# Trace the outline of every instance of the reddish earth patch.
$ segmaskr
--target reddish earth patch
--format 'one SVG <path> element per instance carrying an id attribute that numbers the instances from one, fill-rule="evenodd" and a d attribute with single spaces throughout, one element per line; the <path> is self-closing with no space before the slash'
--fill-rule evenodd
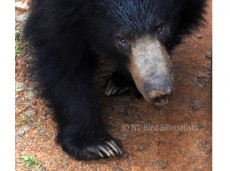
<path id="1" fill-rule="evenodd" d="M 56 131 L 56 125 L 52 120 L 51 114 L 53 112 L 45 106 L 44 102 L 33 88 L 33 83 L 29 82 L 27 69 L 29 64 L 24 61 L 30 60 L 29 49 L 27 45 L 21 41 L 17 41 L 20 48 L 23 52 L 16 56 L 16 81 L 25 84 L 26 88 L 21 90 L 17 90 L 16 97 L 16 137 L 15 148 L 16 170 L 27 170 L 20 160 L 20 156 L 25 155 L 32 156 L 43 163 L 43 170 L 115 170 L 119 171 L 124 170 L 157 170 L 162 169 L 166 170 L 207 171 L 212 170 L 212 112 L 211 108 L 212 104 L 211 93 L 211 59 L 210 55 L 212 40 L 212 1 L 209 0 L 208 3 L 205 26 L 184 40 L 183 44 L 179 45 L 176 49 L 173 55 L 175 72 L 175 84 L 174 95 L 168 105 L 161 109 L 154 108 L 143 99 L 138 99 L 132 96 L 121 96 L 109 97 L 105 96 L 103 87 L 104 81 L 111 73 L 112 68 L 106 67 L 102 60 L 97 83 L 99 97 L 103 113 L 102 117 L 107 126 L 110 133 L 115 137 L 121 140 L 125 150 L 128 154 L 122 158 L 116 158 L 104 159 L 93 161 L 76 161 L 63 152 L 60 146 L 55 143 Z M 19 130 L 26 125 L 31 127 L 21 138 L 18 134 Z M 31 117 L 31 119 L 23 120 L 22 117 L 31 112 L 35 112 Z M 28 92 L 32 92 L 34 96 L 32 99 L 28 99 Z M 22 13 L 16 11 L 16 15 Z"/>

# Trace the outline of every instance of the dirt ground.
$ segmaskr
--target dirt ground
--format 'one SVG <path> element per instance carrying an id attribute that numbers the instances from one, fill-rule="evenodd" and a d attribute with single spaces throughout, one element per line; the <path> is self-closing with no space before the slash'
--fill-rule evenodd
<path id="1" fill-rule="evenodd" d="M 211 75 L 211 55 L 212 33 L 212 1 L 208 0 L 207 14 L 205 15 L 206 21 L 205 26 L 184 40 L 184 42 L 176 48 L 173 54 L 175 73 L 175 85 L 174 94 L 169 104 L 161 109 L 154 108 L 143 99 L 139 99 L 132 96 L 121 96 L 109 97 L 105 96 L 103 87 L 104 81 L 112 73 L 112 68 L 105 67 L 105 61 L 102 61 L 97 81 L 98 94 L 102 108 L 102 118 L 109 132 L 116 138 L 122 141 L 124 149 L 127 153 L 121 158 L 116 157 L 108 159 L 103 159 L 91 161 L 77 161 L 68 156 L 55 141 L 57 135 L 55 122 L 52 119 L 52 111 L 45 106 L 44 100 L 39 97 L 33 82 L 28 81 L 28 69 L 30 57 L 30 49 L 22 39 L 23 34 L 21 32 L 22 24 L 17 22 L 16 30 L 20 31 L 17 36 L 16 43 L 22 52 L 16 55 L 15 60 L 16 70 L 15 121 L 15 159 L 17 171 L 34 170 L 34 166 L 28 169 L 21 160 L 20 157 L 25 155 L 33 157 L 43 163 L 39 170 L 48 171 L 65 170 L 72 171 L 76 170 L 115 171 L 163 170 L 170 171 L 208 171 L 212 170 L 212 105 L 211 92 L 212 88 Z M 16 9 L 16 16 L 27 14 L 29 11 Z"/>

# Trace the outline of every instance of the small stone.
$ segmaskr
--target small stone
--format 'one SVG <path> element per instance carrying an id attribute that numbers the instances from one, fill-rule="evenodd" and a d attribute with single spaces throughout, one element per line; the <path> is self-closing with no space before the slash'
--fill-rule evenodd
<path id="1" fill-rule="evenodd" d="M 207 141 L 206 140 L 202 140 L 201 142 L 200 140 L 200 144 L 204 146 L 205 145 L 207 145 Z"/>
<path id="2" fill-rule="evenodd" d="M 123 171 L 123 169 L 119 167 L 114 168 L 115 171 Z"/>
<path id="3" fill-rule="evenodd" d="M 196 39 L 200 39 L 204 37 L 201 35 L 196 35 Z"/>
<path id="4" fill-rule="evenodd" d="M 20 2 L 16 2 L 15 5 L 15 7 L 22 10 L 28 10 L 29 8 L 29 6 L 28 5 L 23 3 L 19 1 Z"/>
<path id="5" fill-rule="evenodd" d="M 212 69 L 212 65 L 209 63 L 208 62 L 206 66 L 205 67 L 207 71 L 208 69 L 208 73 L 209 77 L 210 77 Z"/>
<path id="6" fill-rule="evenodd" d="M 168 166 L 169 165 L 167 161 L 159 161 L 161 160 L 153 162 L 152 166 L 158 169 L 166 169 Z"/>
<path id="7" fill-rule="evenodd" d="M 32 102 L 28 102 L 24 104 L 25 109 L 27 107 L 32 107 L 33 106 Z"/>
<path id="8" fill-rule="evenodd" d="M 47 171 L 45 167 L 41 167 L 39 171 Z"/>
<path id="9" fill-rule="evenodd" d="M 195 100 L 191 102 L 190 106 L 192 110 L 196 110 L 200 109 L 200 108 Z"/>
<path id="10" fill-rule="evenodd" d="M 15 22 L 15 28 L 19 25 L 17 24 L 19 23 Z"/>
<path id="11" fill-rule="evenodd" d="M 127 134 L 123 134 L 117 138 L 121 139 L 119 140 L 124 140 L 128 139 L 128 135 Z"/>
<path id="12" fill-rule="evenodd" d="M 20 35 L 20 31 L 19 30 L 15 30 L 15 38 L 18 38 Z"/>
<path id="13" fill-rule="evenodd" d="M 16 81 L 15 86 L 16 92 L 19 92 L 23 90 L 26 90 L 26 87 L 23 83 L 17 82 Z"/>
<path id="14" fill-rule="evenodd" d="M 46 130 L 40 130 L 40 133 L 42 133 L 46 132 Z"/>
<path id="15" fill-rule="evenodd" d="M 43 120 L 48 120 L 46 119 L 48 118 L 43 115 L 42 115 L 39 117 Z"/>
<path id="16" fill-rule="evenodd" d="M 137 114 L 133 116 L 133 119 L 136 121 L 141 121 L 143 119 Z"/>
<path id="17" fill-rule="evenodd" d="M 199 130 L 200 129 L 204 127 L 200 124 L 196 124 L 198 125 L 195 125 L 195 128 Z"/>
<path id="18" fill-rule="evenodd" d="M 17 98 L 15 102 L 16 102 L 16 104 L 21 102 L 22 100 L 22 98 Z"/>
<path id="19" fill-rule="evenodd" d="M 56 137 L 55 133 L 54 135 L 53 133 L 52 138 L 55 139 Z"/>
<path id="20" fill-rule="evenodd" d="M 208 146 L 209 147 L 205 147 L 204 150 L 205 154 L 207 154 L 207 155 L 211 153 L 212 152 L 212 148 Z"/>
<path id="21" fill-rule="evenodd" d="M 31 91 L 35 90 L 36 86 L 37 85 L 32 84 L 32 85 L 27 86 L 27 90 L 31 90 Z"/>
<path id="22" fill-rule="evenodd" d="M 56 159 L 50 159 L 49 161 L 52 163 L 56 161 Z"/>
<path id="23" fill-rule="evenodd" d="M 203 72 L 199 72 L 197 78 L 200 79 L 207 78 L 209 76 L 207 74 Z"/>
<path id="24" fill-rule="evenodd" d="M 205 100 L 201 99 L 199 99 L 199 103 L 201 104 L 205 104 Z"/>
<path id="25" fill-rule="evenodd" d="M 22 127 L 21 127 L 18 132 L 18 135 L 21 137 L 32 128 L 30 125 L 26 125 Z"/>
<path id="26" fill-rule="evenodd" d="M 17 143 L 21 141 L 19 138 L 15 138 L 15 143 Z"/>
<path id="27" fill-rule="evenodd" d="M 66 169 L 68 166 L 69 168 L 69 163 L 65 164 Z"/>
<path id="28" fill-rule="evenodd" d="M 28 15 L 26 14 L 20 14 L 22 15 L 18 15 L 15 19 L 16 19 L 16 21 L 20 22 L 24 22 L 28 17 Z"/>
<path id="29" fill-rule="evenodd" d="M 35 93 L 31 91 L 27 91 L 25 94 L 25 99 L 29 100 L 34 99 L 35 99 L 36 95 L 35 97 Z"/>
<path id="30" fill-rule="evenodd" d="M 24 113 L 28 116 L 31 116 L 35 114 L 35 112 L 31 110 L 28 110 Z"/>
<path id="31" fill-rule="evenodd" d="M 98 171 L 98 169 L 94 166 L 91 166 L 89 167 L 95 171 Z"/>
<path id="32" fill-rule="evenodd" d="M 125 152 L 122 154 L 122 158 L 127 158 L 125 159 L 129 158 L 129 154 L 126 152 Z"/>
<path id="33" fill-rule="evenodd" d="M 212 51 L 210 51 L 204 55 L 206 56 L 205 57 L 209 59 L 213 58 L 212 57 Z"/>
<path id="34" fill-rule="evenodd" d="M 194 171 L 202 171 L 202 169 L 198 168 L 194 168 Z"/>
<path id="35" fill-rule="evenodd" d="M 204 86 L 204 85 L 198 82 L 195 82 L 195 85 L 199 88 L 203 88 Z"/>
<path id="36" fill-rule="evenodd" d="M 177 137 L 178 138 L 184 134 L 184 132 L 180 132 L 176 135 Z"/>
<path id="37" fill-rule="evenodd" d="M 138 151 L 143 151 L 148 147 L 144 144 L 143 144 L 138 147 Z"/>
<path id="38" fill-rule="evenodd" d="M 45 116 L 49 115 L 53 113 L 53 110 L 51 108 L 47 108 L 45 111 L 44 117 Z"/>
<path id="39" fill-rule="evenodd" d="M 183 150 L 179 149 L 178 152 L 180 154 L 185 154 L 185 152 Z"/>

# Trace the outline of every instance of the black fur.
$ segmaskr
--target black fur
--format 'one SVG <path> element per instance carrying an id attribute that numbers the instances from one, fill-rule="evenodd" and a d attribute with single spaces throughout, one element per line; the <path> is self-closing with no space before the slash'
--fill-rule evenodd
<path id="1" fill-rule="evenodd" d="M 112 61 L 117 68 L 126 68 L 129 61 L 127 57 L 126 51 L 119 51 L 116 43 L 117 37 L 121 35 L 133 39 L 145 34 L 155 34 L 157 25 L 164 25 L 167 30 L 167 34 L 159 38 L 169 52 L 173 47 L 179 43 L 182 36 L 191 32 L 191 30 L 198 26 L 202 18 L 203 9 L 206 4 L 204 0 L 35 0 L 32 4 L 32 11 L 24 30 L 26 39 L 29 41 L 34 49 L 33 54 L 35 61 L 35 65 L 33 69 L 37 80 L 43 91 L 45 98 L 49 100 L 54 110 L 59 130 L 57 140 L 62 146 L 65 151 L 77 159 L 93 159 L 101 157 L 97 152 L 100 145 L 107 149 L 106 141 L 109 141 L 114 138 L 105 130 L 100 120 L 99 111 L 93 80 L 95 65 L 95 57 L 98 56 L 106 58 Z M 133 84 L 129 76 L 127 84 Z M 102 153 L 104 157 L 106 153 Z"/>

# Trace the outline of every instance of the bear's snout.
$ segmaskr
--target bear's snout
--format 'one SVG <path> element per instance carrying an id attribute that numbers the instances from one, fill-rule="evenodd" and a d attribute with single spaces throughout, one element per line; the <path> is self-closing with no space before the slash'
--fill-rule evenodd
<path id="1" fill-rule="evenodd" d="M 153 38 L 149 36 L 138 39 L 133 45 L 132 48 L 132 54 L 130 58 L 130 65 L 129 69 L 137 88 L 139 91 L 147 101 L 156 104 L 157 106 L 161 106 L 168 103 L 170 97 L 173 91 L 173 76 L 172 72 L 173 68 L 171 59 L 165 47 L 160 42 L 157 38 Z"/>

